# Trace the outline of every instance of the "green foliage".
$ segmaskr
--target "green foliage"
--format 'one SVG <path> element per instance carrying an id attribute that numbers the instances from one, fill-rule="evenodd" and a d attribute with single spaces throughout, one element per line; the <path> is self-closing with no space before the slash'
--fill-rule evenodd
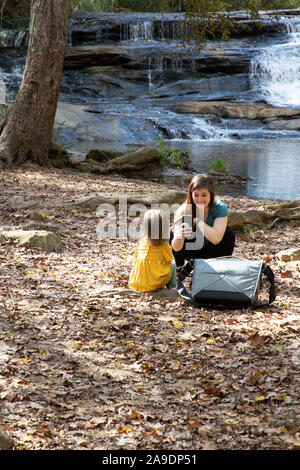
<path id="1" fill-rule="evenodd" d="M 0 104 L 0 124 L 3 119 L 4 118 L 7 107 L 8 106 L 4 104 Z"/>
<path id="2" fill-rule="evenodd" d="M 163 167 L 177 166 L 181 166 L 182 165 L 182 161 L 181 159 L 182 155 L 182 151 L 173 150 L 167 145 L 163 143 L 162 136 L 160 136 L 156 143 L 156 147 L 158 151 L 159 155 L 159 165 Z"/>
<path id="3" fill-rule="evenodd" d="M 250 224 L 244 224 L 238 231 L 239 233 L 251 236 L 253 235 L 253 226 Z"/>
<path id="4" fill-rule="evenodd" d="M 181 9 L 184 5 L 184 0 L 115 0 L 115 6 L 118 7 L 140 12 L 175 12 L 182 11 Z"/>
<path id="5" fill-rule="evenodd" d="M 65 149 L 61 148 L 57 146 L 53 146 L 53 147 L 50 151 L 50 156 L 51 164 L 55 167 L 61 169 L 69 166 L 68 155 L 68 154 Z"/>
<path id="6" fill-rule="evenodd" d="M 272 9 L 298 9 L 300 8 L 300 4 L 299 0 L 264 0 L 263 3 L 263 7 L 265 10 Z"/>
<path id="7" fill-rule="evenodd" d="M 208 166 L 208 171 L 212 170 L 221 173 L 228 173 L 229 169 L 229 164 L 226 162 L 225 162 L 223 158 L 219 157 L 211 161 Z"/>
<path id="8" fill-rule="evenodd" d="M 186 12 L 187 17 L 193 18 L 196 14 L 199 17 L 208 18 L 212 12 L 227 12 L 237 10 L 249 10 L 253 15 L 257 14 L 258 9 L 264 10 L 269 9 L 281 9 L 298 8 L 300 7 L 299 0 L 215 0 L 134 0 L 115 0 L 115 6 L 136 11 L 167 12 Z"/>
<path id="9" fill-rule="evenodd" d="M 87 173 L 91 173 L 91 167 L 85 164 L 80 164 L 78 168 L 80 172 Z"/>
<path id="10" fill-rule="evenodd" d="M 182 46 L 184 47 L 188 45 L 200 50 L 208 38 L 214 38 L 222 40 L 228 39 L 234 29 L 234 23 L 231 19 L 229 13 L 232 11 L 238 11 L 243 10 L 249 12 L 252 18 L 258 18 L 259 14 L 259 10 L 264 10 L 269 9 L 274 10 L 279 9 L 300 8 L 299 0 L 196 0 L 115 0 L 115 6 L 143 12 L 184 12 L 185 16 L 185 21 L 182 26 L 181 37 Z"/>
<path id="11" fill-rule="evenodd" d="M 19 29 L 17 28 L 27 27 L 29 20 L 30 12 L 30 8 L 31 0 L 0 0 L 0 27 L 10 28 Z"/>
<path id="12" fill-rule="evenodd" d="M 73 11 L 112 11 L 116 2 L 115 0 L 70 0 L 70 10 Z"/>
<path id="13" fill-rule="evenodd" d="M 98 208 L 98 205 L 92 205 L 88 207 L 83 207 L 81 208 L 81 212 L 86 213 L 96 212 Z"/>

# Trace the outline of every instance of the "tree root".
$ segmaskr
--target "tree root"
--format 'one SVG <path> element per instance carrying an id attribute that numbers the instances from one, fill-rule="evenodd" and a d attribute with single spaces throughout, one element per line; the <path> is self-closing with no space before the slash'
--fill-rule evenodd
<path id="1" fill-rule="evenodd" d="M 271 230 L 276 224 L 277 223 L 281 220 L 283 220 L 279 217 L 278 217 L 270 223 L 266 228 L 269 230 Z"/>

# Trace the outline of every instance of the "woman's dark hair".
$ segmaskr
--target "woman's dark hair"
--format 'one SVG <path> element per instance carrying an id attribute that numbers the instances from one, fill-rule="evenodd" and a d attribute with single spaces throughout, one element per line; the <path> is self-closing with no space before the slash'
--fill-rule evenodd
<path id="1" fill-rule="evenodd" d="M 209 210 L 213 207 L 215 198 L 215 190 L 213 181 L 210 177 L 205 174 L 199 174 L 194 176 L 189 184 L 188 188 L 188 192 L 186 200 L 177 213 L 175 218 L 174 223 L 182 223 L 184 219 L 184 216 L 188 215 L 186 211 L 187 207 L 192 209 L 192 213 L 188 214 L 192 216 L 193 231 L 195 231 L 196 222 L 197 214 L 197 209 L 195 204 L 193 201 L 192 193 L 197 189 L 207 189 L 210 194 Z"/>
<path id="2" fill-rule="evenodd" d="M 192 193 L 197 189 L 206 189 L 209 191 L 210 195 L 209 210 L 213 207 L 215 196 L 215 191 L 214 184 L 212 178 L 211 178 L 205 174 L 199 174 L 195 176 L 194 176 L 190 183 L 189 182 L 186 204 L 191 204 L 192 206 L 196 206 L 193 202 Z"/>

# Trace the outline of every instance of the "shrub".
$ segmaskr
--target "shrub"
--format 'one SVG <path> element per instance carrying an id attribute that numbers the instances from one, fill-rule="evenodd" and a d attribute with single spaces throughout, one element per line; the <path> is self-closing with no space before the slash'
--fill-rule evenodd
<path id="1" fill-rule="evenodd" d="M 162 135 L 156 142 L 156 147 L 158 151 L 159 157 L 159 165 L 164 167 L 169 166 L 181 166 L 182 164 L 181 158 L 182 154 L 182 152 L 181 151 L 173 150 L 167 145 L 163 143 L 162 139 Z"/>
<path id="2" fill-rule="evenodd" d="M 116 0 L 71 0 L 70 3 L 70 10 L 73 11 L 84 11 L 82 12 L 91 11 L 112 11 L 114 7 L 115 1 Z"/>
<path id="3" fill-rule="evenodd" d="M 208 171 L 212 170 L 221 173 L 228 173 L 229 171 L 229 164 L 226 162 L 225 162 L 223 158 L 219 157 L 210 162 L 208 166 Z"/>

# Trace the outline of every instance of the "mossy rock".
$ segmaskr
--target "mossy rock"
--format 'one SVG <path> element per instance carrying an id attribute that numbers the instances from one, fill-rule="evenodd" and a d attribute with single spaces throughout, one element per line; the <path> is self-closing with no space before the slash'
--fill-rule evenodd
<path id="1" fill-rule="evenodd" d="M 97 162 L 97 163 L 101 162 L 101 163 L 109 161 L 123 154 L 121 152 L 113 151 L 107 151 L 95 149 L 93 149 L 88 152 L 87 156 L 87 160 L 92 160 Z"/>
<path id="2" fill-rule="evenodd" d="M 300 261 L 300 248 L 288 248 L 290 249 L 283 250 L 277 253 L 276 255 L 279 260 L 287 262 L 290 261 Z"/>
<path id="3" fill-rule="evenodd" d="M 270 215 L 262 211 L 254 210 L 250 210 L 243 213 L 247 220 L 247 223 L 255 225 L 263 225 L 269 223 L 271 219 Z"/>
<path id="4" fill-rule="evenodd" d="M 7 106 L 6 104 L 0 104 L 0 122 L 2 121 L 4 117 L 6 112 Z"/>
<path id="5" fill-rule="evenodd" d="M 20 243 L 24 245 L 28 248 L 38 248 L 48 252 L 59 252 L 63 251 L 64 245 L 62 241 L 59 236 L 51 232 L 43 230 L 15 230 L 11 231 L 7 231 L 3 232 L 4 238 L 12 238 L 17 239 Z"/>
<path id="6" fill-rule="evenodd" d="M 69 157 L 68 152 L 64 149 L 54 144 L 52 144 L 52 148 L 50 149 L 49 156 L 52 165 L 57 168 L 61 169 L 70 166 L 69 161 Z"/>
<path id="7" fill-rule="evenodd" d="M 0 430 L 0 450 L 10 450 L 15 448 L 16 446 L 14 441 L 7 433 L 7 432 L 1 429 Z"/>

